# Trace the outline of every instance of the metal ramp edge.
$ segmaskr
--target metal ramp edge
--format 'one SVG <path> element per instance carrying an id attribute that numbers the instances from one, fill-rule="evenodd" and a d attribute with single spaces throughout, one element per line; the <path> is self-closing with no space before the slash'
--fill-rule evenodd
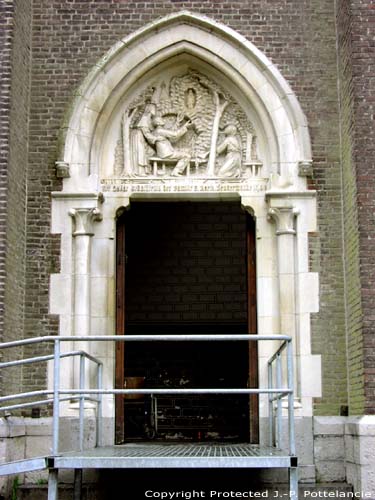
<path id="1" fill-rule="evenodd" d="M 122 458 L 116 457 L 112 458 L 106 457 L 69 457 L 61 456 L 54 459 L 50 463 L 50 467 L 58 469 L 84 469 L 88 468 L 93 469 L 97 468 L 101 469 L 144 468 L 288 468 L 292 467 L 290 457 L 268 457 L 263 459 L 258 457 L 187 457 L 183 459 L 177 457 L 147 458 L 124 457 Z"/>
<path id="2" fill-rule="evenodd" d="M 48 459 L 48 468 L 70 468 L 74 469 L 99 468 L 200 468 L 285 468 L 297 467 L 297 457 L 291 456 L 286 452 L 272 448 L 246 444 L 174 444 L 163 444 L 149 443 L 147 444 L 133 444 L 102 447 L 98 447 L 83 451 L 62 453 Z"/>
<path id="3" fill-rule="evenodd" d="M 220 445 L 211 444 L 203 445 L 196 444 L 190 445 L 156 444 L 138 445 L 98 447 L 79 452 L 66 452 L 60 454 L 26 459 L 0 464 L 0 476 L 29 472 L 46 469 L 79 469 L 94 468 L 98 469 L 113 468 L 248 468 L 297 468 L 297 457 L 282 451 L 266 447 L 244 444 Z"/>
<path id="4" fill-rule="evenodd" d="M 4 476 L 8 475 L 34 471 L 46 469 L 47 467 L 47 461 L 46 457 L 35 457 L 37 458 L 19 460 L 17 461 L 0 464 L 0 476 Z"/>

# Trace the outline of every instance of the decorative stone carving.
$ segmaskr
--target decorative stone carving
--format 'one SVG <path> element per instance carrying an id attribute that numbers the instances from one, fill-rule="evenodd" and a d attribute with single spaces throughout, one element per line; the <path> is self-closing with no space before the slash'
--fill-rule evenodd
<path id="1" fill-rule="evenodd" d="M 157 164 L 159 160 L 163 164 L 169 161 L 176 162 L 171 174 L 173 176 L 180 176 L 185 172 L 190 162 L 191 156 L 189 151 L 177 148 L 172 144 L 184 136 L 192 125 L 190 120 L 185 122 L 181 127 L 178 121 L 169 128 L 166 127 L 166 121 L 160 116 L 156 115 L 151 118 L 152 129 L 147 128 L 145 127 L 142 131 L 143 134 L 148 143 L 155 148 L 156 153 L 155 157 L 148 159 L 154 164 L 154 175 L 157 175 Z"/>
<path id="2" fill-rule="evenodd" d="M 76 236 L 83 235 L 92 236 L 94 233 L 93 222 L 102 220 L 102 214 L 98 208 L 78 208 L 76 209 L 70 209 L 69 214 L 73 219 L 74 224 L 72 236 Z"/>
<path id="3" fill-rule="evenodd" d="M 282 207 L 278 208 L 274 207 L 269 209 L 268 214 L 269 220 L 273 220 L 276 225 L 276 235 L 290 234 L 294 234 L 296 233 L 294 225 L 295 218 L 299 213 L 298 209 L 291 207 Z"/>
<path id="4" fill-rule="evenodd" d="M 298 175 L 302 177 L 311 177 L 313 173 L 313 164 L 312 160 L 303 160 L 298 162 Z"/>
<path id="5" fill-rule="evenodd" d="M 70 176 L 70 168 L 68 163 L 64 161 L 57 161 L 55 162 L 56 168 L 56 177 L 59 178 L 69 178 Z"/>
<path id="6" fill-rule="evenodd" d="M 270 176 L 270 189 L 273 190 L 287 189 L 293 186 L 293 180 L 291 176 L 289 175 L 281 175 L 277 173 L 272 173 Z"/>
<path id="7" fill-rule="evenodd" d="M 114 177 L 119 178 L 137 179 L 179 177 L 238 179 L 250 177 L 259 177 L 262 164 L 258 157 L 257 139 L 254 128 L 245 113 L 231 95 L 208 77 L 189 68 L 184 74 L 175 76 L 163 76 L 136 97 L 124 111 L 114 156 Z"/>
<path id="8" fill-rule="evenodd" d="M 235 125 L 229 125 L 223 130 L 226 137 L 217 148 L 217 152 L 220 156 L 220 154 L 225 153 L 225 158 L 224 162 L 218 172 L 219 177 L 229 177 L 234 176 L 239 177 L 241 174 L 242 154 L 240 141 L 238 139 L 238 133 L 237 129 Z"/>

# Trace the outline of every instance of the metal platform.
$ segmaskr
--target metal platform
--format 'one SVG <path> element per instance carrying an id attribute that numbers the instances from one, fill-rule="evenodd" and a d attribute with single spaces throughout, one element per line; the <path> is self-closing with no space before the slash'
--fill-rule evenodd
<path id="1" fill-rule="evenodd" d="M 72 342 L 72 336 L 53 336 L 24 339 L 0 344 L 0 350 L 34 344 L 53 343 L 55 353 L 0 363 L 0 369 L 34 363 L 53 361 L 53 390 L 39 390 L 9 395 L 0 396 L 0 411 L 9 412 L 27 407 L 53 404 L 52 441 L 52 451 L 50 456 L 24 460 L 0 465 L 0 475 L 11 474 L 48 468 L 49 472 L 48 487 L 48 500 L 58 500 L 58 469 L 74 469 L 74 500 L 81 499 L 82 469 L 168 468 L 287 468 L 289 473 L 289 497 L 298 500 L 298 474 L 294 422 L 294 383 L 292 338 L 286 335 L 266 335 L 209 334 L 205 335 L 146 335 L 74 336 L 75 341 L 116 343 L 120 342 L 243 341 L 255 342 L 266 341 L 280 341 L 279 346 L 267 363 L 268 376 L 267 387 L 217 388 L 205 388 L 175 387 L 134 389 L 103 387 L 103 362 L 80 350 L 61 352 L 61 343 Z M 104 395 L 114 397 L 134 394 L 166 395 L 189 394 L 267 395 L 268 399 L 268 418 L 269 424 L 268 447 L 247 444 L 219 443 L 162 443 L 153 441 L 149 443 L 131 443 L 120 446 L 103 447 L 103 428 L 102 399 Z M 60 404 L 64 401 L 79 401 L 79 430 L 77 444 L 79 451 L 61 452 L 59 448 L 60 434 Z M 61 388 L 60 378 L 61 358 L 79 358 L 79 388 Z M 85 401 L 92 401 L 96 407 L 96 448 L 84 451 L 85 417 Z M 288 451 L 280 451 L 279 447 L 282 442 L 282 399 L 287 399 L 288 429 Z M 96 389 L 88 388 L 85 380 L 86 362 L 92 363 L 96 368 Z M 283 372 L 287 377 L 283 383 Z M 286 365 L 283 371 L 283 359 Z"/>
<path id="2" fill-rule="evenodd" d="M 129 443 L 125 445 L 95 448 L 81 452 L 65 453 L 48 459 L 48 466 L 54 468 L 68 468 L 72 469 L 99 468 L 193 468 L 287 468 L 297 466 L 297 459 L 286 452 L 280 451 L 272 447 L 263 447 L 247 444 L 188 443 L 182 444 Z"/>

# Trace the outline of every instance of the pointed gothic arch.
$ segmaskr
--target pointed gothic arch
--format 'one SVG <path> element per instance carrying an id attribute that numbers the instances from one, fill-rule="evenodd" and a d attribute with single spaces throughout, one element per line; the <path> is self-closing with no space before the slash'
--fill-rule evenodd
<path id="1" fill-rule="evenodd" d="M 140 84 L 144 78 L 148 79 L 168 65 L 184 61 L 196 67 L 201 67 L 222 79 L 238 98 L 250 111 L 265 151 L 270 172 L 291 176 L 300 187 L 304 187 L 304 180 L 298 178 L 298 162 L 311 161 L 311 149 L 307 121 L 295 95 L 274 64 L 250 42 L 233 30 L 204 16 L 184 11 L 167 16 L 148 25 L 120 41 L 102 58 L 80 86 L 65 118 L 59 142 L 58 162 L 65 164 L 70 170 L 71 180 L 66 181 L 67 187 L 80 179 L 81 189 L 92 189 L 97 182 L 99 170 L 98 162 L 103 141 L 111 121 L 127 94 Z"/>

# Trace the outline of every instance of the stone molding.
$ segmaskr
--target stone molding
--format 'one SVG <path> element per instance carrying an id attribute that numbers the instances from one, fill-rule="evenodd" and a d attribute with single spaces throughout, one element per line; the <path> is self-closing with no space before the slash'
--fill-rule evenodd
<path id="1" fill-rule="evenodd" d="M 72 235 L 73 237 L 81 235 L 85 235 L 90 236 L 94 235 L 93 222 L 98 222 L 102 220 L 102 214 L 98 208 L 78 208 L 74 209 L 70 209 L 68 214 L 72 217 L 74 225 Z"/>
<path id="2" fill-rule="evenodd" d="M 295 224 L 295 219 L 299 212 L 298 210 L 293 207 L 273 207 L 268 210 L 268 219 L 274 221 L 276 225 L 276 235 L 291 234 L 296 235 Z"/>
<path id="3" fill-rule="evenodd" d="M 71 191 L 73 192 L 63 191 L 52 191 L 51 194 L 52 199 L 63 199 L 70 200 L 68 199 L 75 200 L 96 201 L 101 202 L 100 199 L 103 195 L 102 193 L 94 192 L 77 192 Z"/>

